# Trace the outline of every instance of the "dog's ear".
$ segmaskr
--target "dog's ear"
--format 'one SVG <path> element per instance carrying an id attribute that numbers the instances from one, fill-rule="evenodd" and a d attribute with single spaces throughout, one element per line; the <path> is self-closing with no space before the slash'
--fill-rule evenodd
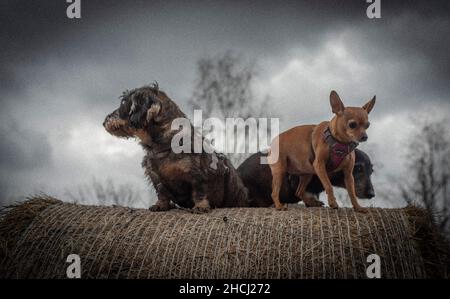
<path id="1" fill-rule="evenodd" d="M 155 100 L 151 105 L 149 109 L 147 110 L 146 119 L 147 122 L 156 121 L 158 121 L 161 110 L 161 102 L 160 104 L 159 100 Z"/>
<path id="2" fill-rule="evenodd" d="M 131 97 L 131 105 L 129 113 L 129 120 L 131 128 L 140 129 L 145 126 L 147 111 L 151 106 L 153 100 L 149 96 L 144 93 L 136 92 Z"/>
<path id="3" fill-rule="evenodd" d="M 376 96 L 374 96 L 370 101 L 365 104 L 362 108 L 369 114 L 370 112 L 373 108 L 375 104 L 376 100 Z"/>
<path id="4" fill-rule="evenodd" d="M 345 108 L 345 107 L 336 91 L 332 90 L 330 94 L 330 104 L 332 108 L 332 112 L 336 114 L 339 114 L 343 112 Z"/>

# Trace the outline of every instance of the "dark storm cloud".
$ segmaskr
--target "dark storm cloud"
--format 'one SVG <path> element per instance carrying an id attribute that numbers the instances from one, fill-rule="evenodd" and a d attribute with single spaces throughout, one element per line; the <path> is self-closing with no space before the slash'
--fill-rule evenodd
<path id="1" fill-rule="evenodd" d="M 50 167 L 52 151 L 47 138 L 48 137 L 43 134 L 28 128 L 27 129 L 21 128 L 19 123 L 16 121 L 2 121 L 2 125 L 0 128 L 0 136 L 2 136 L 2 141 L 0 144 L 0 166 L 3 171 L 26 170 L 32 170 L 41 167 Z"/>
<path id="2" fill-rule="evenodd" d="M 367 59 L 415 61 L 422 58 L 424 66 L 415 76 L 422 77 L 421 89 L 432 89 L 441 96 L 447 93 L 449 86 L 446 82 L 450 75 L 448 48 L 449 44 L 450 28 L 447 13 L 449 9 L 448 1 L 382 1 L 382 20 L 369 20 L 364 13 L 368 4 L 364 0 L 344 1 L 188 1 L 82 1 L 82 20 L 68 20 L 65 15 L 66 3 L 62 0 L 41 1 L 3 1 L 1 5 L 1 40 L 2 44 L 0 73 L 5 91 L 23 83 L 22 78 L 16 79 L 15 64 L 38 64 L 50 58 L 68 67 L 85 62 L 112 64 L 122 61 L 129 63 L 131 67 L 141 63 L 138 57 L 153 57 L 148 53 L 154 53 L 154 61 L 146 62 L 152 69 L 148 81 L 175 77 L 177 65 L 184 68 L 206 52 L 224 50 L 234 48 L 262 59 L 268 56 L 281 55 L 292 46 L 300 45 L 314 52 L 319 44 L 335 32 L 348 28 L 360 32 L 364 44 L 358 46 L 367 53 Z"/>
<path id="3" fill-rule="evenodd" d="M 368 5 L 365 0 L 343 1 L 96 1 L 82 1 L 82 20 L 70 20 L 64 15 L 68 4 L 63 0 L 37 1 L 11 0 L 0 3 L 0 32 L 1 52 L 0 73 L 2 92 L 1 102 L 9 101 L 11 106 L 20 101 L 36 101 L 33 94 L 23 94 L 32 86 L 46 86 L 58 90 L 54 96 L 81 111 L 107 111 L 115 105 L 122 89 L 135 87 L 156 80 L 183 106 L 189 96 L 195 72 L 195 61 L 201 57 L 230 49 L 234 49 L 260 62 L 270 60 L 276 65 L 288 64 L 287 51 L 300 46 L 312 60 L 324 43 L 342 32 L 351 31 L 352 35 L 345 45 L 365 63 L 379 67 L 373 71 L 373 80 L 380 82 L 371 89 L 389 91 L 389 109 L 400 108 L 425 101 L 430 102 L 448 101 L 450 73 L 449 49 L 450 26 L 448 1 L 382 1 L 382 20 L 369 20 L 364 13 Z M 391 75 L 386 69 L 393 66 L 397 73 Z M 73 97 L 59 98 L 64 93 Z M 3 109 L 1 114 L 9 114 L 8 109 Z M 67 109 L 59 112 L 68 113 Z"/>
<path id="4" fill-rule="evenodd" d="M 378 26 L 366 22 L 357 31 L 359 38 L 359 43 L 356 47 L 355 51 L 364 51 L 368 60 L 375 64 L 379 62 L 387 62 L 392 65 L 403 63 L 407 68 L 403 78 L 395 78 L 395 83 L 403 82 L 403 86 L 398 86 L 404 93 L 405 98 L 415 95 L 427 101 L 449 101 L 448 96 L 450 89 L 448 82 L 450 78 L 450 56 L 449 52 L 450 42 L 450 20 L 445 12 L 450 12 L 448 1 L 443 5 L 446 9 L 430 11 L 428 5 L 416 10 L 412 9 L 402 11 L 388 19 L 388 17 Z"/>
<path id="5" fill-rule="evenodd" d="M 33 179 L 32 177 L 39 177 L 45 173 L 45 169 L 51 169 L 52 165 L 52 148 L 46 135 L 37 131 L 32 128 L 25 128 L 20 125 L 20 122 L 13 120 L 8 117 L 5 119 L 3 115 L 0 124 L 0 134 L 1 138 L 0 149 L 0 206 L 11 203 L 10 201 L 16 199 L 18 194 L 25 196 L 33 190 L 29 188 L 30 183 Z M 19 179 L 24 177 L 28 179 Z"/>

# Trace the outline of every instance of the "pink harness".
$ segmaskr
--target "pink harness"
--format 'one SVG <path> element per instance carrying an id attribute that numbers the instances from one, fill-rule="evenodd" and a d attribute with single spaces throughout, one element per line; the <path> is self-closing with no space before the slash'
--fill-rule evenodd
<path id="1" fill-rule="evenodd" d="M 352 152 L 359 144 L 355 142 L 346 143 L 342 143 L 336 140 L 332 135 L 329 127 L 323 133 L 324 140 L 328 144 L 330 149 L 330 153 L 329 158 L 327 162 L 327 171 L 331 172 L 338 168 L 346 156 Z"/>

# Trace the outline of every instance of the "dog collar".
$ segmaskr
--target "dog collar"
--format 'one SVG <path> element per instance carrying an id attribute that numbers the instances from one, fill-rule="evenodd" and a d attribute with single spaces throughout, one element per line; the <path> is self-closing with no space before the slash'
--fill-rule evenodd
<path id="1" fill-rule="evenodd" d="M 330 153 L 329 158 L 327 162 L 327 170 L 331 172 L 332 171 L 339 167 L 339 166 L 347 155 L 351 153 L 359 144 L 355 142 L 346 143 L 342 143 L 334 138 L 329 127 L 327 127 L 323 134 L 324 141 L 329 145 Z"/>
<path id="2" fill-rule="evenodd" d="M 159 159 L 163 158 L 172 150 L 170 146 L 166 146 L 157 150 L 156 150 L 149 145 L 147 144 L 141 143 L 145 150 L 149 153 L 151 158 L 155 159 Z"/>

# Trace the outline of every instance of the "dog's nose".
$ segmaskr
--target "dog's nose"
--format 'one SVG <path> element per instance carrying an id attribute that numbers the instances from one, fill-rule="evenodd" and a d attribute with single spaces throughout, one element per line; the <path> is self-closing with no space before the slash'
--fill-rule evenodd
<path id="1" fill-rule="evenodd" d="M 365 133 L 361 136 L 360 141 L 363 142 L 367 141 L 368 137 L 369 136 Z"/>
<path id="2" fill-rule="evenodd" d="M 373 198 L 374 196 L 375 198 L 375 193 L 373 189 L 371 189 L 367 191 L 367 194 L 366 194 L 369 199 Z"/>
<path id="3" fill-rule="evenodd" d="M 111 119 L 111 114 L 108 114 L 105 118 L 103 124 L 103 126 L 105 126 L 107 122 Z"/>
<path id="4" fill-rule="evenodd" d="M 103 123 L 104 128 L 106 124 L 109 120 L 110 118 L 109 114 L 105 119 Z"/>

